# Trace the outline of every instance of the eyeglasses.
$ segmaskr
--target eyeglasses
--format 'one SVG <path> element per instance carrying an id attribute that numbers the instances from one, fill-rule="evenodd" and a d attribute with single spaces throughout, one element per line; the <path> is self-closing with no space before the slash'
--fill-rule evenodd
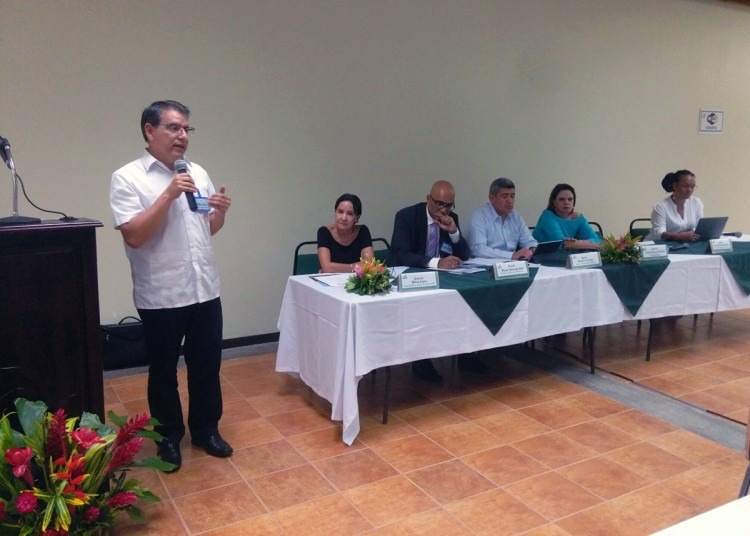
<path id="1" fill-rule="evenodd" d="M 433 203 L 440 209 L 446 209 L 450 211 L 454 209 L 455 205 L 455 203 L 448 203 L 438 200 L 437 200 L 430 195 L 431 196 L 429 196 Z"/>
<path id="2" fill-rule="evenodd" d="M 190 135 L 195 132 L 195 128 L 188 126 L 184 126 L 177 123 L 171 123 L 167 124 L 159 124 L 155 126 L 163 126 L 172 134 L 179 134 L 183 130 L 185 131 L 186 135 Z"/>

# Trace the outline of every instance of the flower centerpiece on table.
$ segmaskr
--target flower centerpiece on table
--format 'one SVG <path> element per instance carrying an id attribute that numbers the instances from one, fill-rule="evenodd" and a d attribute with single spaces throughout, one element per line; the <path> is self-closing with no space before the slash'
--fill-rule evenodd
<path id="1" fill-rule="evenodd" d="M 382 262 L 374 258 L 360 258 L 360 261 L 353 266 L 353 274 L 347 281 L 345 285 L 345 290 L 361 295 L 371 295 L 378 292 L 388 292 L 391 287 L 390 273 L 386 265 Z"/>
<path id="2" fill-rule="evenodd" d="M 600 250 L 602 262 L 607 263 L 640 263 L 642 256 L 640 249 L 637 245 L 640 241 L 642 237 L 638 236 L 634 237 L 628 232 L 626 235 L 616 238 L 611 234 L 604 238 Z"/>
<path id="3" fill-rule="evenodd" d="M 56 536 L 99 534 L 105 528 L 113 525 L 118 514 L 124 511 L 137 521 L 144 522 L 143 512 L 134 505 L 138 499 L 155 502 L 160 499 L 127 474 L 131 468 L 140 467 L 168 470 L 174 466 L 155 457 L 139 461 L 134 460 L 145 438 L 160 440 L 161 436 L 151 429 L 157 421 L 146 414 L 129 419 L 108 412 L 109 419 L 118 427 L 118 431 L 100 421 L 97 415 L 84 412 L 81 418 L 67 418 L 62 408 L 51 414 L 43 402 L 19 398 L 14 401 L 23 434 L 11 428 L 11 413 L 3 415 L 0 421 L 0 534 Z"/>

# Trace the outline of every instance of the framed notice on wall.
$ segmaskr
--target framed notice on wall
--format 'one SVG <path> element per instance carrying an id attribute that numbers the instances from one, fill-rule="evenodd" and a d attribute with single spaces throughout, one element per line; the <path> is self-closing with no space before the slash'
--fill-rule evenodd
<path id="1" fill-rule="evenodd" d="M 699 133 L 721 133 L 723 128 L 723 118 L 724 112 L 717 110 L 707 110 L 701 109 L 700 112 Z"/>

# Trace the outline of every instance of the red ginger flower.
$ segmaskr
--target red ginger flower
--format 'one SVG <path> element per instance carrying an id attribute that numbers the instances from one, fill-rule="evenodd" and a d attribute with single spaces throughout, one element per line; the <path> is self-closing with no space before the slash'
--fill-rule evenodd
<path id="1" fill-rule="evenodd" d="M 150 419 L 150 415 L 146 414 L 141 415 L 136 415 L 136 417 L 129 419 L 123 427 L 119 431 L 112 447 L 115 448 L 126 443 L 135 438 L 138 433 L 144 429 Z"/>
<path id="2" fill-rule="evenodd" d="M 60 409 L 51 416 L 48 426 L 47 439 L 45 445 L 45 451 L 48 456 L 53 459 L 61 458 L 67 458 L 67 438 L 66 415 L 63 409 Z"/>
<path id="3" fill-rule="evenodd" d="M 85 452 L 95 444 L 103 444 L 107 442 L 102 439 L 97 432 L 86 427 L 82 427 L 75 431 L 71 432 L 72 439 L 78 444 L 82 452 Z"/>
<path id="4" fill-rule="evenodd" d="M 140 437 L 136 437 L 131 439 L 127 442 L 121 445 L 116 449 L 112 458 L 105 472 L 108 473 L 113 471 L 132 462 L 139 451 L 143 442 L 143 438 Z"/>
<path id="5" fill-rule="evenodd" d="M 6 450 L 5 455 L 7 463 L 13 467 L 13 473 L 16 478 L 23 478 L 30 487 L 33 487 L 33 479 L 31 473 L 30 466 L 33 453 L 31 447 L 15 447 L 10 449 Z"/>
<path id="6" fill-rule="evenodd" d="M 16 510 L 21 514 L 27 514 L 33 511 L 36 507 L 38 502 L 37 498 L 32 491 L 25 490 L 20 493 L 16 498 L 15 503 Z"/>
<path id="7" fill-rule="evenodd" d="M 115 508 L 120 508 L 125 507 L 132 504 L 137 500 L 137 496 L 133 492 L 125 491 L 121 491 L 116 494 L 110 498 L 105 501 L 110 507 Z"/>
<path id="8" fill-rule="evenodd" d="M 85 511 L 83 515 L 84 521 L 88 523 L 93 523 L 99 518 L 100 514 L 100 510 L 98 507 L 92 506 Z"/>

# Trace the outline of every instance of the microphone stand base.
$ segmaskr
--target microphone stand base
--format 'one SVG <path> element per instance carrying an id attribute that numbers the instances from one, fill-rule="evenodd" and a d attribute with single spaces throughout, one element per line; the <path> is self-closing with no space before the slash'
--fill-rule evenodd
<path id="1" fill-rule="evenodd" d="M 12 216 L 0 218 L 0 226 L 24 225 L 31 224 L 37 224 L 41 223 L 41 219 L 38 218 L 15 215 Z"/>

